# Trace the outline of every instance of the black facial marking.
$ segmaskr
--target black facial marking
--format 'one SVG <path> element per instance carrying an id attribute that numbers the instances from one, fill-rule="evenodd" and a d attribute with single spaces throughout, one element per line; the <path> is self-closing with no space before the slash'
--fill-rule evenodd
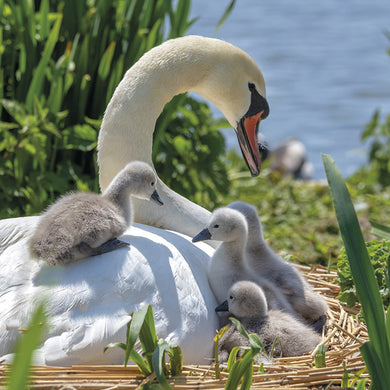
<path id="1" fill-rule="evenodd" d="M 269 106 L 267 101 L 264 97 L 259 94 L 254 84 L 249 82 L 248 87 L 251 93 L 251 103 L 249 108 L 247 112 L 244 116 L 245 117 L 249 117 L 254 115 L 261 111 L 263 111 L 262 116 L 261 114 L 261 119 L 265 119 L 269 114 Z"/>

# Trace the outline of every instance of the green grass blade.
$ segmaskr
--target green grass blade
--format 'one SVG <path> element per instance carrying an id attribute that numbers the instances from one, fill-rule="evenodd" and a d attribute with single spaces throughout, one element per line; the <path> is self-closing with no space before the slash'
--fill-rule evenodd
<path id="1" fill-rule="evenodd" d="M 40 96 L 42 90 L 45 74 L 45 69 L 49 62 L 53 51 L 56 44 L 58 40 L 59 34 L 60 29 L 62 21 L 62 15 L 58 15 L 57 20 L 54 25 L 50 33 L 47 41 L 45 45 L 42 57 L 34 73 L 30 86 L 28 90 L 26 101 L 26 104 L 31 110 L 33 107 L 34 96 Z"/>
<path id="2" fill-rule="evenodd" d="M 240 389 L 243 390 L 250 390 L 252 382 L 253 370 L 253 360 L 252 358 L 248 367 L 244 372 L 243 374 L 243 378 L 242 383 Z"/>
<path id="3" fill-rule="evenodd" d="M 366 389 L 366 385 L 367 379 L 362 379 L 362 381 L 361 379 L 356 387 L 356 390 L 364 390 Z"/>
<path id="4" fill-rule="evenodd" d="M 386 319 L 386 331 L 388 343 L 390 344 L 390 307 L 387 308 Z"/>
<path id="5" fill-rule="evenodd" d="M 50 29 L 49 28 L 49 0 L 42 0 L 40 7 L 40 32 L 41 40 L 44 40 L 43 41 L 48 37 Z"/>
<path id="6" fill-rule="evenodd" d="M 170 346 L 169 352 L 170 362 L 169 360 L 170 373 L 172 376 L 176 376 L 181 375 L 183 368 L 183 354 L 181 348 L 178 346 Z"/>
<path id="7" fill-rule="evenodd" d="M 382 365 L 379 357 L 374 348 L 372 347 L 371 342 L 367 342 L 360 347 L 360 351 L 365 363 L 371 379 L 372 383 L 372 389 L 377 390 L 390 389 L 390 384 L 388 380 L 388 367 L 386 368 Z"/>
<path id="8" fill-rule="evenodd" d="M 218 352 L 219 350 L 219 342 L 224 333 L 228 330 L 228 325 L 226 325 L 218 331 L 217 331 L 216 335 L 213 340 L 215 344 L 214 345 L 214 351 L 215 369 L 215 373 L 216 379 L 219 379 L 220 377 L 220 369 Z"/>
<path id="9" fill-rule="evenodd" d="M 216 35 L 219 30 L 225 22 L 231 13 L 235 5 L 236 0 L 232 0 L 226 9 L 224 13 L 218 22 L 216 27 L 214 31 L 214 35 Z"/>
<path id="10" fill-rule="evenodd" d="M 322 155 L 326 173 L 333 202 L 342 237 L 347 254 L 358 297 L 363 309 L 367 325 L 371 345 L 380 359 L 384 367 L 390 367 L 390 351 L 387 339 L 383 337 L 386 333 L 384 312 L 378 286 L 372 265 L 370 261 L 359 224 L 349 193 L 344 180 L 340 172 L 331 157 L 327 155 Z M 386 372 L 387 380 L 390 389 L 390 373 Z"/>
<path id="11" fill-rule="evenodd" d="M 126 341 L 127 345 L 125 356 L 125 368 L 130 357 L 130 354 L 133 349 L 136 342 L 140 334 L 141 329 L 143 325 L 147 311 L 149 306 L 145 306 L 138 312 L 133 312 L 128 335 L 128 337 Z"/>
<path id="12" fill-rule="evenodd" d="M 45 326 L 45 318 L 44 305 L 40 304 L 34 313 L 31 321 L 25 334 L 19 340 L 15 349 L 15 355 L 14 360 L 11 366 L 11 370 L 8 379 L 8 385 L 7 390 L 20 390 L 27 389 L 31 369 L 30 368 L 33 352 L 39 345 L 41 341 L 41 336 Z"/>
<path id="13" fill-rule="evenodd" d="M 139 338 L 140 336 L 140 341 L 145 354 L 152 353 L 156 349 L 157 345 L 157 337 L 155 327 L 152 306 L 148 305 L 146 310 L 144 322 L 141 328 Z"/>
<path id="14" fill-rule="evenodd" d="M 237 346 L 233 347 L 229 355 L 229 356 L 227 364 L 227 372 L 231 372 L 232 369 L 237 360 L 237 355 L 241 348 L 240 346 Z"/>
<path id="15" fill-rule="evenodd" d="M 51 85 L 49 97 L 48 102 L 48 106 L 51 112 L 55 114 L 56 113 L 60 111 L 62 103 L 63 97 L 63 81 L 62 77 L 59 75 L 52 81 Z"/>
<path id="16" fill-rule="evenodd" d="M 326 362 L 325 357 L 326 351 L 326 347 L 324 344 L 320 344 L 317 350 L 317 352 L 315 358 L 315 367 L 318 368 L 322 368 L 326 367 Z"/>
<path id="17" fill-rule="evenodd" d="M 124 343 L 116 342 L 112 342 L 114 343 L 110 343 L 104 348 L 103 353 L 104 353 L 110 348 L 120 348 L 126 351 L 127 345 Z"/>
<path id="18" fill-rule="evenodd" d="M 158 342 L 157 348 L 154 350 L 152 358 L 153 366 L 156 377 L 162 388 L 163 389 L 171 389 L 171 388 L 165 376 L 164 372 L 165 360 L 164 358 L 166 349 L 169 349 L 169 344 L 165 340 L 161 339 Z"/>
<path id="19" fill-rule="evenodd" d="M 378 201 L 379 202 L 387 204 L 385 205 L 390 205 L 390 199 L 387 199 L 377 195 L 368 194 L 367 196 L 370 198 L 371 198 Z"/>
<path id="20" fill-rule="evenodd" d="M 150 22 L 154 7 L 155 0 L 146 0 L 143 5 L 142 16 L 140 21 L 139 22 L 139 28 L 142 29 L 146 29 L 148 26 Z"/>
<path id="21" fill-rule="evenodd" d="M 248 339 L 249 339 L 249 336 L 247 332 L 240 322 L 240 321 L 235 318 L 231 317 L 229 318 L 234 325 L 241 334 Z"/>
<path id="22" fill-rule="evenodd" d="M 116 44 L 116 42 L 111 42 L 104 53 L 100 62 L 98 69 L 98 74 L 101 79 L 104 80 L 108 77 L 111 67 L 112 60 L 114 55 Z"/>
<path id="23" fill-rule="evenodd" d="M 253 360 L 254 355 L 253 355 L 252 351 L 248 351 L 242 359 L 237 361 L 234 365 L 229 375 L 225 385 L 225 389 L 228 390 L 237 389 L 240 382 L 244 375 L 249 375 L 246 370 L 252 370 Z"/>
<path id="24" fill-rule="evenodd" d="M 144 359 L 142 357 L 138 352 L 133 349 L 130 353 L 130 360 L 132 360 L 138 367 L 144 376 L 149 376 L 152 372 L 151 367 L 150 367 L 148 362 Z"/>
<path id="25" fill-rule="evenodd" d="M 264 351 L 264 347 L 262 342 L 260 338 L 257 334 L 253 333 L 254 334 L 249 334 L 249 339 L 252 350 L 256 353 L 260 352 L 260 350 Z"/>
<path id="26" fill-rule="evenodd" d="M 390 227 L 371 220 L 370 219 L 370 223 L 373 229 L 372 228 L 372 233 L 377 236 L 386 240 L 390 240 Z"/>
<path id="27" fill-rule="evenodd" d="M 177 4 L 177 6 L 175 14 L 175 27 L 177 36 L 183 36 L 186 31 L 188 27 L 187 22 L 189 14 L 191 2 L 186 0 L 179 0 Z"/>

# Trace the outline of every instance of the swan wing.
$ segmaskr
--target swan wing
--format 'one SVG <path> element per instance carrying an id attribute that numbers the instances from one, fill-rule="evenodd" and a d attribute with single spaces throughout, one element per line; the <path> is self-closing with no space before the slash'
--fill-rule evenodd
<path id="1" fill-rule="evenodd" d="M 40 364 L 57 365 L 86 364 L 123 364 L 123 350 L 113 348 L 103 354 L 104 347 L 111 342 L 124 342 L 130 312 L 140 310 L 144 305 L 151 304 L 153 308 L 157 335 L 182 347 L 186 363 L 204 363 L 204 358 L 212 356 L 213 340 L 218 324 L 214 310 L 216 302 L 208 284 L 207 265 L 213 250 L 209 245 L 195 245 L 184 235 L 147 226 L 135 224 L 121 236 L 121 240 L 128 242 L 130 246 L 61 267 L 53 267 L 40 260 L 32 259 L 28 251 L 28 239 L 31 233 L 19 226 L 27 221 L 13 220 L 7 232 L 18 232 L 12 242 L 5 247 L 0 255 L 0 311 L 2 315 L 0 322 L 0 356 L 9 354 L 20 333 L 19 329 L 25 327 L 37 303 L 44 299 L 49 319 L 49 330 L 36 354 L 36 362 Z M 40 217 L 29 217 L 28 228 L 33 228 Z"/>

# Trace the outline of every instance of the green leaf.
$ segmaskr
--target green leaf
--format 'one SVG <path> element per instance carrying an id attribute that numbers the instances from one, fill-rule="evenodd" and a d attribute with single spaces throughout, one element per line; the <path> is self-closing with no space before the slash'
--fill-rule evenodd
<path id="1" fill-rule="evenodd" d="M 45 317 L 44 305 L 40 304 L 35 311 L 26 332 L 18 341 L 15 350 L 15 356 L 13 361 L 8 379 L 8 390 L 23 390 L 28 388 L 29 378 L 31 368 L 30 368 L 33 352 L 39 345 L 41 342 L 41 338 L 45 325 L 46 320 Z"/>
<path id="2" fill-rule="evenodd" d="M 178 346 L 170 346 L 169 352 L 169 356 L 170 360 L 169 363 L 170 369 L 170 373 L 172 376 L 176 376 L 181 375 L 183 368 L 183 354 L 181 348 Z"/>
<path id="3" fill-rule="evenodd" d="M 100 62 L 98 70 L 98 74 L 101 79 L 104 80 L 108 77 L 110 71 L 111 65 L 115 50 L 116 44 L 116 42 L 111 42 L 107 49 L 106 50 Z"/>
<path id="4" fill-rule="evenodd" d="M 249 339 L 252 350 L 256 353 L 260 352 L 260 350 L 263 350 L 264 352 L 264 347 L 262 342 L 260 338 L 257 334 L 253 333 L 254 334 L 249 334 Z"/>
<path id="5" fill-rule="evenodd" d="M 213 35 L 215 36 L 219 30 L 225 22 L 231 13 L 234 7 L 236 0 L 232 0 L 226 9 L 224 13 L 218 22 Z"/>
<path id="6" fill-rule="evenodd" d="M 240 389 L 243 390 L 250 390 L 252 382 L 253 370 L 253 358 L 252 358 L 247 369 L 244 371 L 243 376 L 243 377 Z"/>
<path id="7" fill-rule="evenodd" d="M 214 347 L 214 351 L 215 369 L 215 373 L 216 379 L 219 379 L 220 377 L 220 372 L 219 357 L 218 353 L 219 347 L 219 342 L 224 333 L 228 330 L 229 326 L 227 325 L 223 327 L 218 331 L 217 331 L 216 335 L 213 340 L 215 344 Z"/>
<path id="8" fill-rule="evenodd" d="M 379 356 L 375 350 L 370 342 L 366 342 L 360 347 L 360 351 L 365 363 L 371 379 L 372 383 L 372 388 L 377 390 L 384 389 L 389 389 L 388 371 L 388 367 L 384 367 Z"/>
<path id="9" fill-rule="evenodd" d="M 248 376 L 246 377 L 245 384 L 251 383 L 253 362 L 254 354 L 253 356 L 252 351 L 248 351 L 243 358 L 237 361 L 234 365 L 229 375 L 225 385 L 225 389 L 236 389 L 238 386 L 241 380 L 244 376 Z"/>
<path id="10" fill-rule="evenodd" d="M 44 79 L 45 73 L 45 69 L 49 62 L 53 51 L 56 44 L 58 40 L 59 34 L 60 29 L 62 21 L 62 16 L 63 15 L 59 14 L 55 23 L 50 33 L 44 48 L 41 59 L 37 67 L 34 72 L 32 81 L 28 90 L 26 101 L 26 104 L 31 110 L 33 106 L 34 97 L 41 95 Z"/>
<path id="11" fill-rule="evenodd" d="M 240 346 L 237 346 L 233 347 L 229 355 L 226 371 L 229 372 L 231 371 L 233 367 L 237 360 L 237 358 L 238 352 L 243 348 Z"/>
<path id="12" fill-rule="evenodd" d="M 115 343 L 110 343 L 104 348 L 103 353 L 104 353 L 108 350 L 106 349 L 113 348 L 120 348 L 124 350 L 125 352 L 126 350 L 126 344 L 118 342 L 113 342 Z"/>
<path id="13" fill-rule="evenodd" d="M 124 366 L 126 367 L 131 353 L 138 338 L 146 316 L 149 306 L 145 306 L 138 312 L 133 312 L 128 333 L 128 337 L 126 341 L 127 343 Z"/>
<path id="14" fill-rule="evenodd" d="M 388 343 L 390 343 L 390 309 L 389 311 L 390 307 L 390 305 L 387 309 L 386 318 L 386 332 Z"/>
<path id="15" fill-rule="evenodd" d="M 25 123 L 27 115 L 27 113 L 23 105 L 15 100 L 1 99 L 0 102 L 1 104 L 4 108 L 13 118 L 19 125 L 23 126 Z"/>
<path id="16" fill-rule="evenodd" d="M 389 240 L 390 240 L 390 227 L 371 220 L 370 219 L 370 223 L 372 226 L 372 233 L 377 236 L 384 239 Z"/>
<path id="17" fill-rule="evenodd" d="M 389 344 L 386 338 L 382 337 L 386 333 L 384 312 L 377 282 L 374 273 L 373 267 L 370 261 L 356 214 L 347 188 L 344 180 L 331 157 L 327 155 L 322 155 L 326 173 L 333 202 L 342 237 L 347 254 L 356 288 L 357 293 L 363 309 L 367 325 L 370 342 L 375 353 L 381 359 L 376 366 L 390 367 L 390 353 Z M 384 379 L 390 389 L 390 373 L 388 371 Z"/>
<path id="18" fill-rule="evenodd" d="M 326 367 L 325 352 L 326 354 L 326 347 L 324 344 L 320 344 L 317 350 L 317 352 L 315 358 L 315 367 L 317 368 L 321 368 Z"/>
<path id="19" fill-rule="evenodd" d="M 42 41 L 46 39 L 48 37 L 49 33 L 49 0 L 43 0 L 41 1 L 40 10 L 40 37 Z"/>
<path id="20" fill-rule="evenodd" d="M 145 354 L 152 354 L 155 349 L 157 345 L 157 337 L 155 327 L 152 306 L 148 305 L 146 310 L 144 322 L 141 328 L 140 333 L 140 341 Z"/>
<path id="21" fill-rule="evenodd" d="M 249 336 L 247 332 L 240 322 L 240 321 L 235 318 L 231 317 L 229 319 L 234 325 L 241 334 L 249 340 Z"/>
<path id="22" fill-rule="evenodd" d="M 169 345 L 165 340 L 161 339 L 159 339 L 157 344 L 157 348 L 154 350 L 152 359 L 154 371 L 157 379 L 163 389 L 171 389 L 167 380 L 164 373 L 165 358 L 164 360 L 165 352 L 168 348 L 169 350 Z"/>
<path id="23" fill-rule="evenodd" d="M 76 125 L 67 128 L 62 132 L 63 140 L 63 149 L 69 149 L 85 151 L 89 151 L 95 149 L 97 142 L 97 131 L 88 125 Z"/>
<path id="24" fill-rule="evenodd" d="M 152 372 L 152 370 L 148 362 L 144 359 L 142 357 L 137 351 L 133 349 L 130 353 L 129 357 L 138 367 L 142 373 L 145 377 L 150 375 Z"/>
<path id="25" fill-rule="evenodd" d="M 360 380 L 357 386 L 356 385 L 356 390 L 364 390 L 366 389 L 366 385 L 367 379 L 365 378 L 361 380 Z"/>

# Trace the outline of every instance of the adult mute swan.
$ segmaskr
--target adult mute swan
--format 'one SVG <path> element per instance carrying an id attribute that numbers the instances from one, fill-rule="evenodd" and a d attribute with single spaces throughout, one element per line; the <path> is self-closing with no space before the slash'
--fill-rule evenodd
<path id="1" fill-rule="evenodd" d="M 115 91 L 104 116 L 98 140 L 98 157 L 100 186 L 103 191 L 118 171 L 128 162 L 134 160 L 144 161 L 152 165 L 152 146 L 155 123 L 165 104 L 178 94 L 189 91 L 196 92 L 214 104 L 220 109 L 236 132 L 243 155 L 253 176 L 259 175 L 261 164 L 257 137 L 259 122 L 269 115 L 269 107 L 265 97 L 265 86 L 262 73 L 252 59 L 243 51 L 224 41 L 196 36 L 189 36 L 170 40 L 146 53 L 133 67 L 129 69 Z M 135 221 L 180 232 L 192 236 L 199 232 L 207 222 L 211 213 L 172 191 L 159 180 L 157 190 L 165 204 L 162 209 L 143 201 L 135 200 Z"/>
<path id="2" fill-rule="evenodd" d="M 163 211 L 153 205 L 134 202 L 135 221 L 174 230 L 178 233 L 136 223 L 121 236 L 121 240 L 128 242 L 131 246 L 62 267 L 52 267 L 41 261 L 31 260 L 27 245 L 40 217 L 18 218 L 0 221 L 0 356 L 10 353 L 21 328 L 25 327 L 37 300 L 45 297 L 50 324 L 50 328 L 36 354 L 36 363 L 56 365 L 111 363 L 123 363 L 123 350 L 110 349 L 103 355 L 102 350 L 109 342 L 124 341 L 130 311 L 141 309 L 146 304 L 153 305 L 157 335 L 182 347 L 185 363 L 204 363 L 204 358 L 212 356 L 213 338 L 219 322 L 215 313 L 216 300 L 209 286 L 207 276 L 207 263 L 214 250 L 207 244 L 192 244 L 191 239 L 181 233 L 193 235 L 203 227 L 209 217 L 210 213 L 173 192 L 159 180 L 156 188 L 164 203 Z M 269 108 L 265 98 L 265 86 L 261 71 L 246 53 L 230 44 L 216 39 L 190 36 L 168 41 L 146 53 L 126 74 L 114 93 L 105 113 L 98 141 L 99 176 L 102 192 L 113 178 L 129 161 L 140 160 L 151 164 L 152 138 L 155 122 L 165 103 L 176 94 L 186 91 L 196 91 L 219 107 L 236 131 L 243 154 L 253 175 L 259 174 L 261 164 L 256 140 L 259 121 L 268 115 Z"/>

